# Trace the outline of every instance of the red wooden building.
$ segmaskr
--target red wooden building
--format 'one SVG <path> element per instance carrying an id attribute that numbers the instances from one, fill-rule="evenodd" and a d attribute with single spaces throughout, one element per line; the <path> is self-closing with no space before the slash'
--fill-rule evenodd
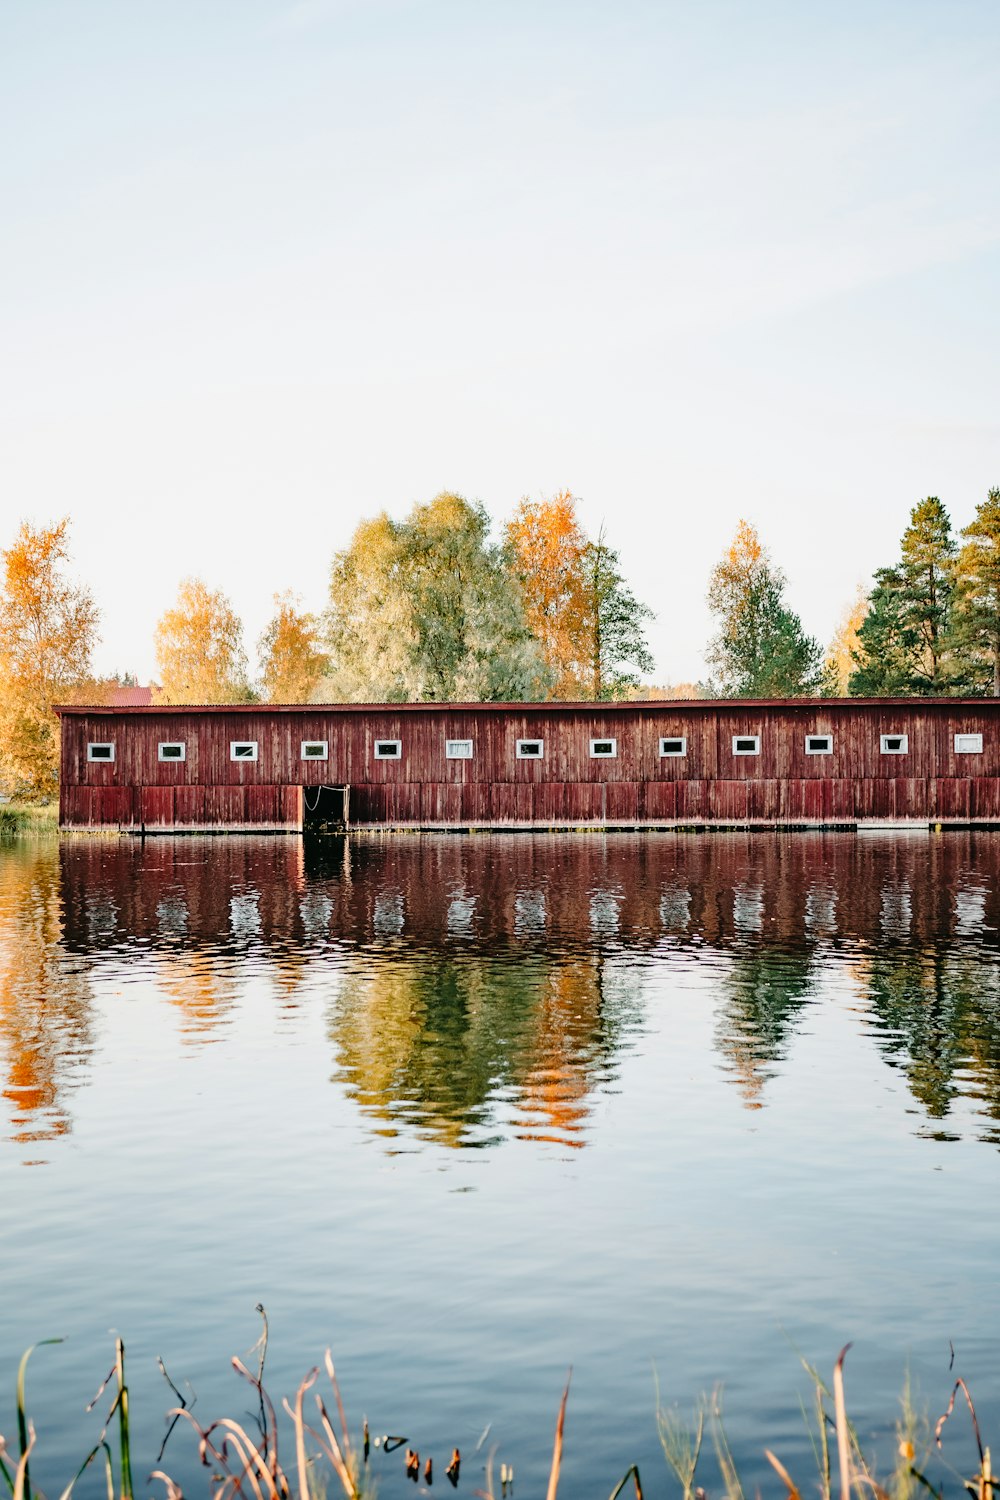
<path id="1" fill-rule="evenodd" d="M 1000 699 L 804 700 L 595 703 L 63 707 L 60 821 L 64 828 L 114 828 L 137 833 L 193 831 L 300 831 L 312 821 L 370 828 L 796 826 L 852 826 L 874 823 L 1000 824 Z"/>

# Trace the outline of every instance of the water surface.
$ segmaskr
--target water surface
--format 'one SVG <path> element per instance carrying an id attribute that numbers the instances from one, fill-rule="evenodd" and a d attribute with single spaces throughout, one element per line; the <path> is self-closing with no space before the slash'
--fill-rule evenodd
<path id="1" fill-rule="evenodd" d="M 949 1340 L 987 1423 L 1000 1417 L 997 1148 L 1000 1143 L 1000 837 L 958 832 L 936 837 L 825 835 L 416 836 L 304 845 L 293 839 L 71 840 L 0 848 L 0 1055 L 3 1095 L 0 1357 L 9 1374 L 23 1345 L 56 1333 L 68 1342 L 36 1353 L 30 1392 L 51 1489 L 68 1479 L 95 1429 L 82 1410 L 111 1362 L 113 1328 L 127 1340 L 143 1475 L 154 1465 L 170 1398 L 154 1359 L 191 1383 L 202 1419 L 250 1408 L 226 1362 L 257 1339 L 256 1302 L 269 1310 L 271 1385 L 286 1394 L 331 1344 L 352 1412 L 434 1454 L 439 1470 L 456 1442 L 467 1456 L 460 1492 L 473 1493 L 488 1449 L 517 1465 L 520 1493 L 539 1492 L 566 1368 L 573 1365 L 565 1493 L 605 1495 L 635 1457 L 650 1493 L 671 1493 L 654 1433 L 654 1366 L 664 1401 L 685 1409 L 722 1379 L 731 1440 L 748 1482 L 772 1488 L 761 1448 L 776 1447 L 809 1483 L 812 1463 L 798 1408 L 800 1353 L 826 1370 L 850 1338 L 849 1395 L 863 1430 L 888 1432 L 907 1363 L 935 1416 L 949 1394 Z M 196 1472 L 191 1441 L 175 1432 L 164 1461 L 186 1481 Z M 381 1493 L 406 1493 L 400 1465 L 385 1465 Z"/>

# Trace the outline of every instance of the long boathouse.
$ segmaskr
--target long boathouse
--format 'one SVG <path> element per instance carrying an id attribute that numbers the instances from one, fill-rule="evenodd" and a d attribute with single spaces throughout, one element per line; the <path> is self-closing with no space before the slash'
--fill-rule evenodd
<path id="1" fill-rule="evenodd" d="M 789 827 L 1000 823 L 1000 699 L 799 699 L 766 701 L 641 701 L 621 703 L 161 706 L 61 706 L 62 758 L 60 825 L 67 829 L 113 829 L 140 834 L 191 832 L 300 832 L 314 824 L 367 829 Z"/>

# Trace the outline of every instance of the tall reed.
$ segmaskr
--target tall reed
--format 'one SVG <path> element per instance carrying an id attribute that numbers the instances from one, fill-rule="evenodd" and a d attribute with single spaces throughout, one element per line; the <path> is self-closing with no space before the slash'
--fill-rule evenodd
<path id="1" fill-rule="evenodd" d="M 327 1495 L 330 1483 L 348 1500 L 369 1500 L 376 1490 L 368 1459 L 372 1445 L 387 1455 L 409 1445 L 406 1437 L 370 1438 L 366 1419 L 360 1442 L 353 1442 L 331 1353 L 303 1379 L 292 1401 L 281 1401 L 290 1424 L 292 1459 L 286 1464 L 279 1455 L 279 1417 L 264 1384 L 267 1337 L 267 1316 L 259 1306 L 264 1325 L 255 1372 L 234 1356 L 231 1367 L 255 1390 L 256 1432 L 246 1422 L 223 1416 L 202 1426 L 160 1363 L 160 1368 L 181 1403 L 166 1413 L 171 1424 L 159 1460 L 177 1423 L 192 1429 L 200 1462 L 207 1469 L 205 1493 L 212 1500 L 314 1500 Z M 847 1414 L 844 1368 L 849 1345 L 837 1356 L 830 1388 L 812 1366 L 804 1365 L 813 1383 L 813 1403 L 802 1407 L 810 1432 L 818 1472 L 803 1485 L 770 1447 L 762 1450 L 789 1500 L 818 1492 L 822 1500 L 913 1500 L 918 1493 L 945 1500 L 945 1479 L 934 1482 L 927 1473 L 931 1459 L 973 1500 L 1000 1500 L 989 1447 L 984 1443 L 971 1393 L 961 1377 L 954 1382 L 948 1406 L 933 1430 L 916 1415 L 907 1383 L 896 1429 L 896 1462 L 891 1473 L 880 1479 Z M 679 1486 L 681 1500 L 744 1499 L 745 1493 L 724 1428 L 719 1392 L 700 1403 L 690 1424 L 662 1406 L 657 1390 L 657 1427 L 667 1466 Z M 95 1464 L 102 1469 L 107 1500 L 134 1500 L 130 1407 L 123 1343 L 117 1339 L 113 1366 L 87 1410 L 91 1412 L 108 1392 L 111 1398 L 98 1439 L 58 1498 L 71 1500 L 78 1481 Z M 36 1448 L 36 1431 L 28 1415 L 25 1372 L 36 1344 L 20 1360 L 16 1384 L 17 1448 L 0 1436 L 0 1483 L 14 1500 L 44 1500 L 31 1478 L 31 1458 Z M 943 1437 L 960 1397 L 970 1420 L 978 1463 L 972 1475 L 963 1475 L 943 1460 Z M 568 1379 L 557 1414 L 546 1500 L 559 1500 L 570 1386 Z M 485 1500 L 513 1500 L 513 1465 L 500 1465 L 501 1496 L 495 1492 L 492 1453 L 485 1466 L 485 1486 L 473 1492 Z M 631 1463 L 608 1498 L 645 1500 L 638 1465 Z M 160 1463 L 148 1478 L 162 1485 L 166 1500 L 185 1500 L 180 1483 Z M 420 1455 L 408 1446 L 398 1457 L 410 1479 L 420 1481 Z M 460 1485 L 461 1461 L 457 1447 L 443 1474 L 456 1491 Z M 706 1431 L 710 1438 L 715 1472 L 702 1484 Z M 423 1471 L 425 1491 L 433 1482 L 433 1463 L 427 1458 Z"/>

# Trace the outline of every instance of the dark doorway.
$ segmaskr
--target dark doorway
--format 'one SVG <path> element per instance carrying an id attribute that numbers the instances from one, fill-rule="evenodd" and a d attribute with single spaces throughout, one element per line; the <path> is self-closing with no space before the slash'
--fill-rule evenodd
<path id="1" fill-rule="evenodd" d="M 345 786 L 324 786 L 303 786 L 303 832 L 310 834 L 331 834 L 342 833 L 347 827 L 349 811 L 349 788 Z"/>

